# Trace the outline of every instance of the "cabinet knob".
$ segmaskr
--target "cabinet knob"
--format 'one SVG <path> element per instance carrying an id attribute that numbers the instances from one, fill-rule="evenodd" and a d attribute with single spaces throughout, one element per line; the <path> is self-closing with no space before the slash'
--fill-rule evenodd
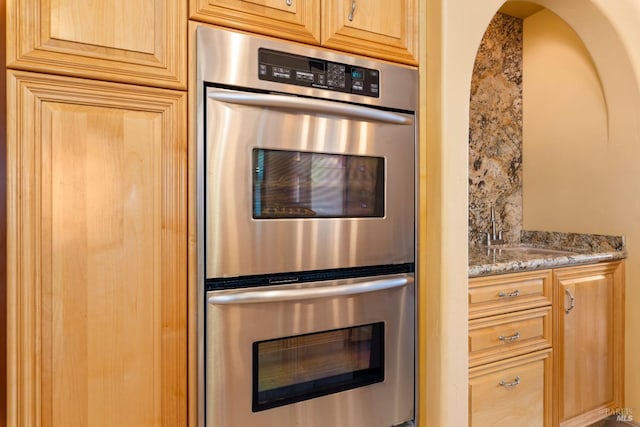
<path id="1" fill-rule="evenodd" d="M 293 0 L 286 0 L 286 5 L 288 6 L 292 6 L 293 2 Z"/>

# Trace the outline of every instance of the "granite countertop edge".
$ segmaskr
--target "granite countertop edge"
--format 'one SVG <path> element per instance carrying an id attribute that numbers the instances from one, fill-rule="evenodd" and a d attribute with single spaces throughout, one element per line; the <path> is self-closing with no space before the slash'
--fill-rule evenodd
<path id="1" fill-rule="evenodd" d="M 624 236 L 616 236 L 553 232 L 523 231 L 521 235 L 521 241 L 507 246 L 512 247 L 522 246 L 532 248 L 548 249 L 563 252 L 545 254 L 529 253 L 520 253 L 516 251 L 501 251 L 501 246 L 491 247 L 474 245 L 469 247 L 469 260 L 468 277 L 476 277 L 572 266 L 625 259 L 627 255 Z"/>

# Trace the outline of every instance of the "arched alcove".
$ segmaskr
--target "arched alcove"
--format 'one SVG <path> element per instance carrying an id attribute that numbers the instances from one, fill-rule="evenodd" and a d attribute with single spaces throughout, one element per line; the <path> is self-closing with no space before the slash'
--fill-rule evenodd
<path id="1" fill-rule="evenodd" d="M 503 4 L 504 0 L 473 2 L 466 0 L 421 0 L 421 113 L 420 239 L 419 243 L 420 311 L 420 425 L 459 426 L 468 422 L 466 389 L 468 385 L 466 348 L 468 336 L 466 299 L 468 295 L 465 277 L 468 258 L 468 148 L 469 98 L 473 65 L 481 39 L 491 19 Z M 562 19 L 579 37 L 592 58 L 606 102 L 608 120 L 607 152 L 626 162 L 619 170 L 596 170 L 593 175 L 605 181 L 599 188 L 608 190 L 609 217 L 600 221 L 598 228 L 616 234 L 605 227 L 624 228 L 629 256 L 627 267 L 627 307 L 640 303 L 640 258 L 636 254 L 640 239 L 640 191 L 632 181 L 640 182 L 636 175 L 634 162 L 640 157 L 640 104 L 639 100 L 640 62 L 640 26 L 640 4 L 635 0 L 536 0 L 533 6 L 546 8 Z M 640 413 L 640 337 L 627 327 L 627 360 L 625 405 Z M 640 324 L 640 311 L 626 310 L 627 325 Z M 586 214 L 576 211 L 576 206 L 567 206 L 566 219 Z M 526 224 L 531 219 L 525 210 L 523 220 L 526 227 L 537 227 L 537 223 Z"/>
<path id="2" fill-rule="evenodd" d="M 573 189 L 580 187 L 599 166 L 600 152 L 615 142 L 616 132 L 626 135 L 627 130 L 617 129 L 629 123 L 629 110 L 618 106 L 622 100 L 614 95 L 609 97 L 613 109 L 626 112 L 627 118 L 609 112 L 602 82 L 592 57 L 580 38 L 570 26 L 551 11 L 533 3 L 511 2 L 502 7 L 488 25 L 476 54 L 471 82 L 469 129 L 469 240 L 475 244 L 486 242 L 486 233 L 492 229 L 493 209 L 498 228 L 503 232 L 506 241 L 515 243 L 519 241 L 523 223 L 523 152 L 526 152 L 524 174 L 527 178 L 529 199 L 535 199 L 527 204 L 534 218 L 542 216 L 561 216 L 543 201 L 549 197 L 548 188 L 554 188 L 559 198 L 579 196 Z M 572 174 L 566 175 L 567 167 L 573 167 Z M 609 118 L 613 122 L 614 132 L 609 126 Z"/>
<path id="3" fill-rule="evenodd" d="M 640 243 L 640 203 L 640 181 L 637 177 L 637 160 L 640 156 L 640 70 L 638 66 L 637 45 L 633 45 L 624 22 L 620 20 L 620 8 L 617 21 L 604 3 L 593 1 L 540 0 L 536 2 L 508 2 L 499 11 L 512 13 L 523 20 L 522 117 L 522 170 L 521 182 L 513 167 L 517 154 L 506 157 L 509 163 L 498 166 L 512 175 L 503 178 L 503 182 L 522 186 L 521 225 L 523 229 L 598 234 L 625 235 L 627 239 L 627 308 L 640 302 L 640 293 L 636 283 L 640 278 Z M 637 357 L 640 347 L 638 334 L 627 327 L 626 370 L 626 395 L 628 408 L 640 407 L 640 362 Z M 483 230 L 469 230 L 470 239 L 475 231 L 488 231 L 489 207 L 481 210 L 480 221 L 470 193 L 470 218 L 476 215 L 476 224 L 483 224 Z M 513 199 L 518 189 L 508 189 L 509 199 L 498 197 L 486 199 L 501 208 L 514 209 Z M 507 227 L 519 214 L 501 210 L 498 215 Z M 633 310 L 626 310 L 626 321 L 628 325 L 640 322 L 640 316 Z M 470 191 L 472 185 L 474 160 L 470 152 Z M 473 139 L 474 116 L 470 120 L 470 139 Z M 493 147 L 493 155 L 501 154 Z M 471 88 L 473 104 L 473 83 Z"/>

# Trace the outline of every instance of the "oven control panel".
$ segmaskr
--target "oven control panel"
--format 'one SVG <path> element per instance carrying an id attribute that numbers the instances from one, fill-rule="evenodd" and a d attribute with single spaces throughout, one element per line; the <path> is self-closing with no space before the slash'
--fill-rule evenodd
<path id="1" fill-rule="evenodd" d="M 259 48 L 258 73 L 259 79 L 302 86 L 319 88 L 379 98 L 380 85 L 379 70 L 361 67 L 293 54 L 263 48 Z"/>

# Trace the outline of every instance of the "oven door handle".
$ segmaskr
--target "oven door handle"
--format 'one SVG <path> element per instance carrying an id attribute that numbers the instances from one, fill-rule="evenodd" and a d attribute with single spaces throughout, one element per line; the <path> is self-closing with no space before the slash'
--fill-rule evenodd
<path id="1" fill-rule="evenodd" d="M 403 287 L 414 282 L 414 276 L 404 276 L 381 279 L 379 280 L 367 280 L 350 284 L 291 289 L 251 290 L 246 290 L 215 295 L 208 298 L 208 303 L 214 305 L 246 304 L 251 303 L 269 303 L 296 300 L 300 300 L 326 298 L 359 294 L 391 289 Z"/>
<path id="2" fill-rule="evenodd" d="M 269 107 L 293 111 L 297 113 L 306 112 L 336 115 L 341 117 L 345 117 L 403 125 L 411 125 L 414 121 L 410 115 L 403 115 L 392 112 L 332 101 L 328 101 L 292 96 L 254 93 L 234 92 L 211 90 L 206 95 L 211 99 L 226 103 L 262 107 Z"/>

